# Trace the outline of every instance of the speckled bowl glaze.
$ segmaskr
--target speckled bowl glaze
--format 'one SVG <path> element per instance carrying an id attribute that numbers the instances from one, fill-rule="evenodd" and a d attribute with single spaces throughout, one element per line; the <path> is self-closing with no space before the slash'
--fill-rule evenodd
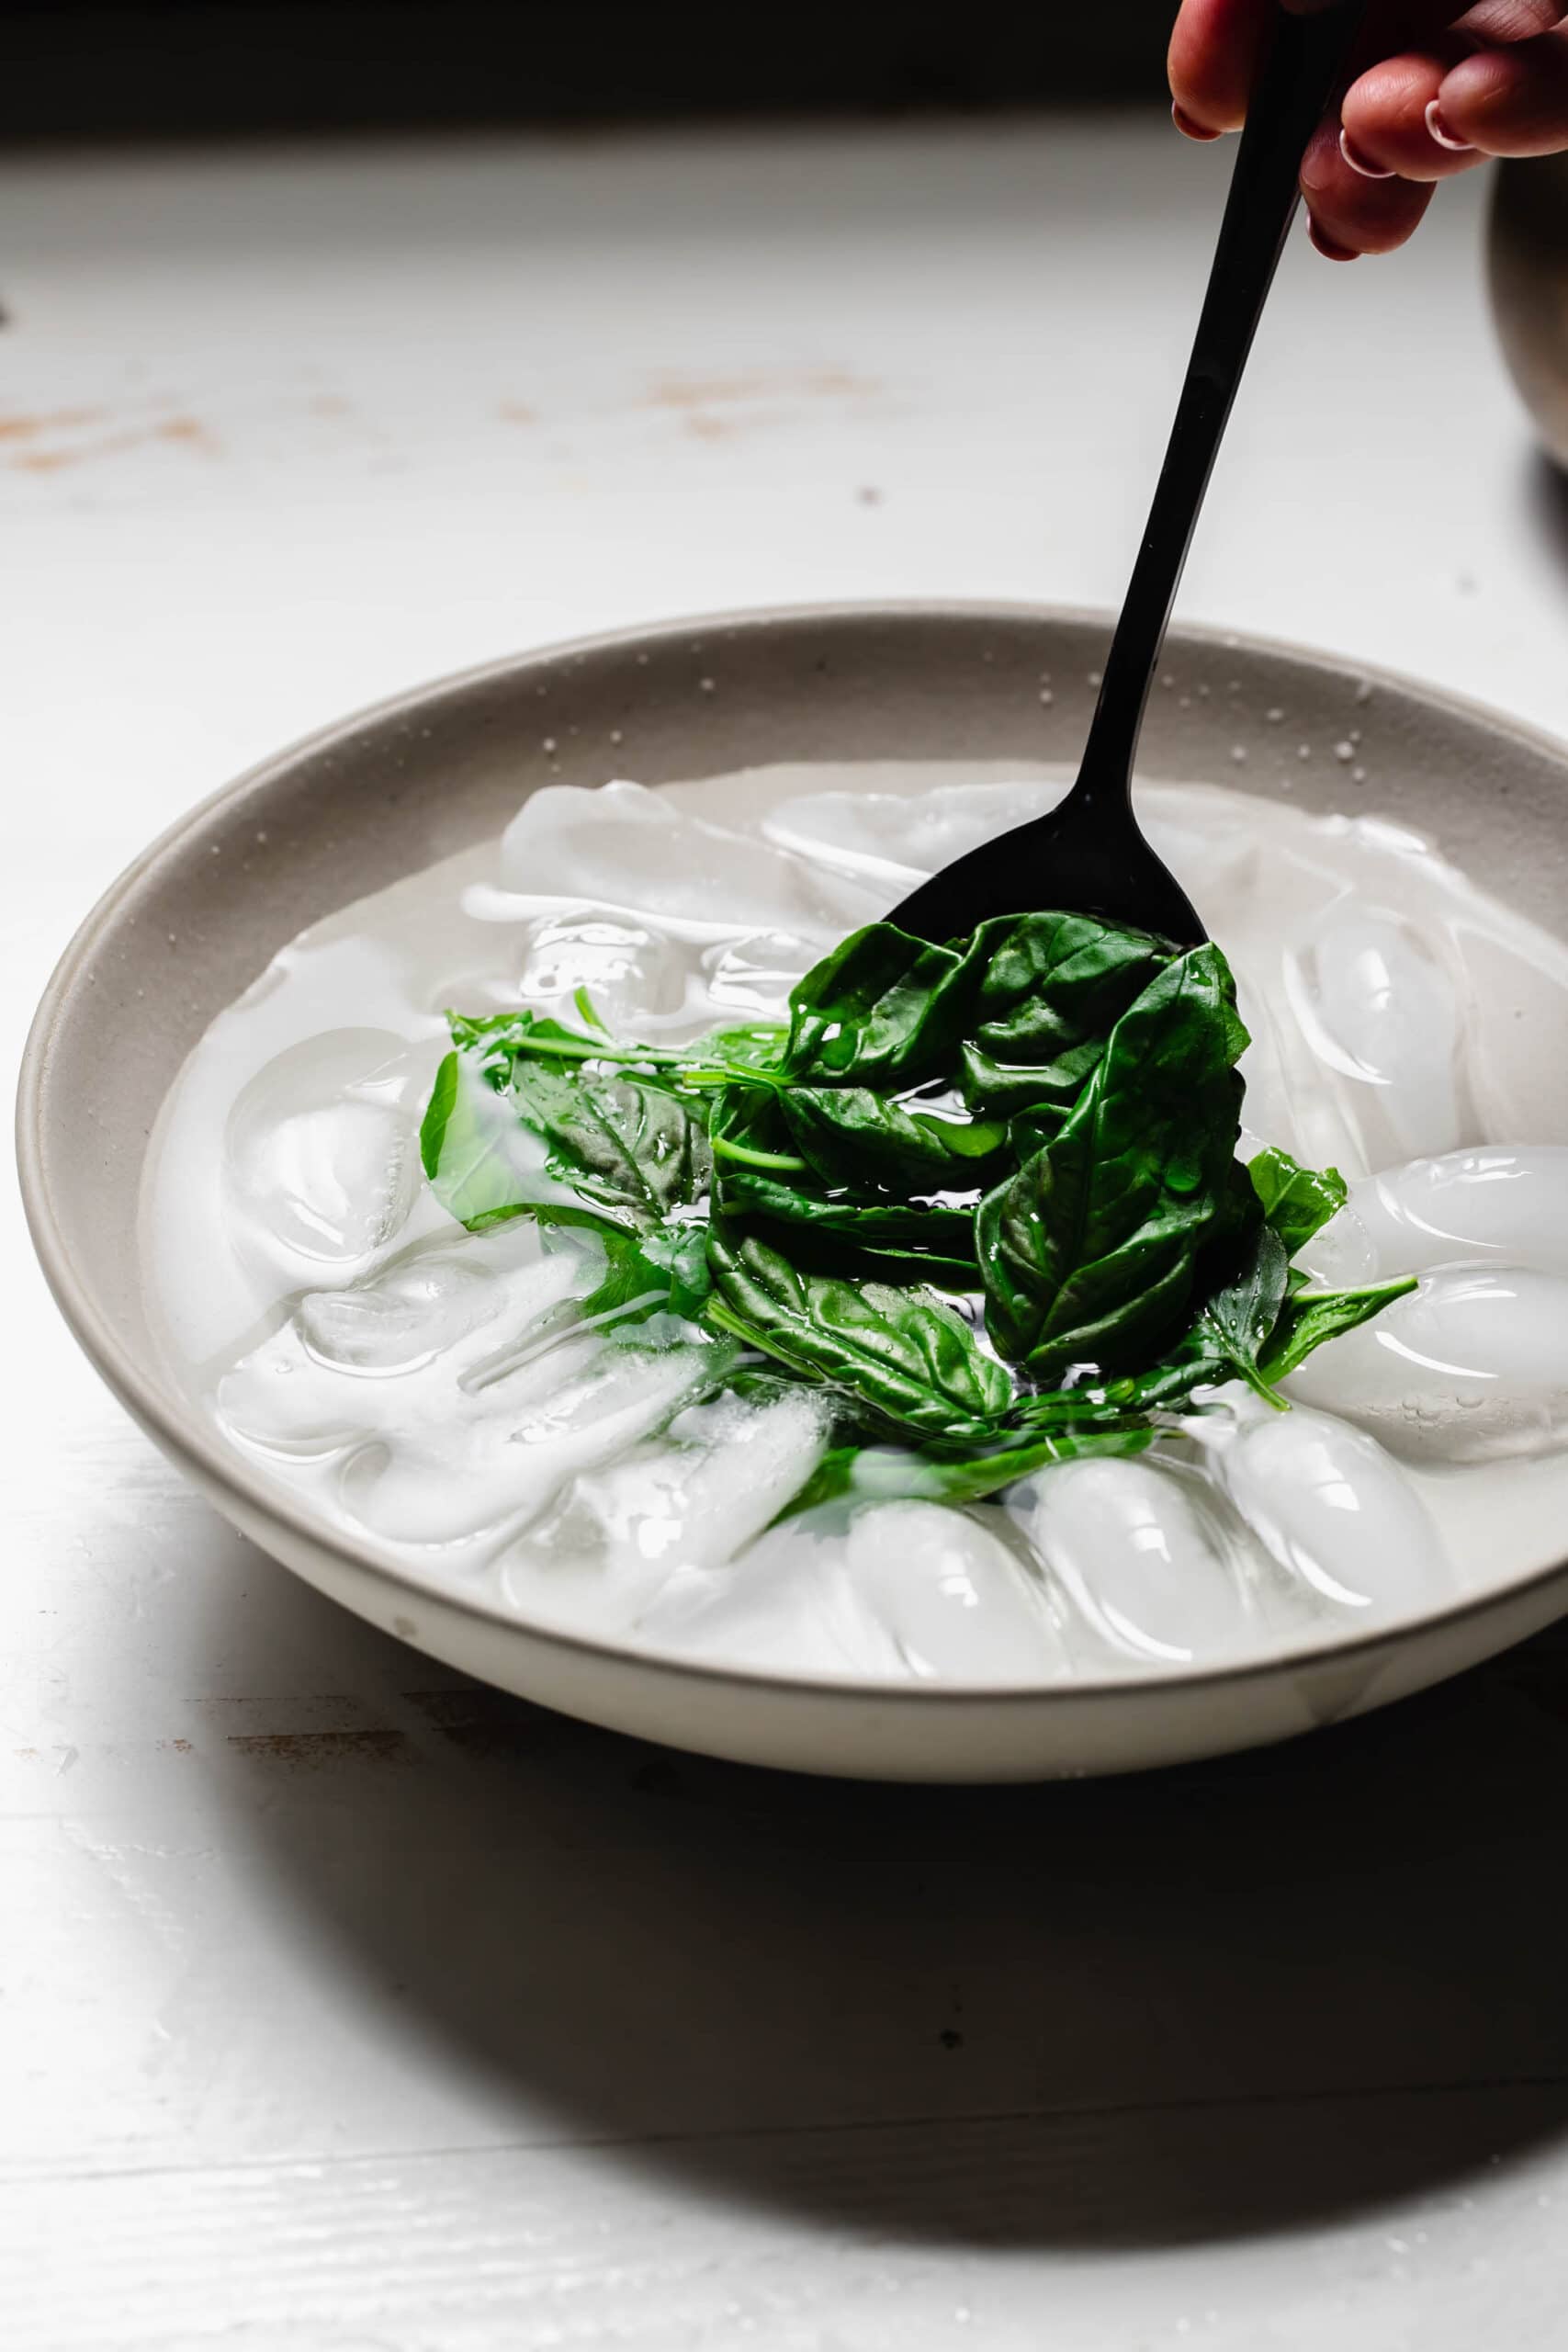
<path id="1" fill-rule="evenodd" d="M 548 781 L 594 786 L 619 771 L 652 786 L 785 760 L 1073 758 L 1082 741 L 1108 632 L 1104 616 L 1022 607 L 882 605 L 735 615 L 623 634 L 523 656 L 413 692 L 289 749 L 198 808 L 142 855 L 89 916 L 56 971 L 35 1021 L 19 1091 L 19 1153 L 27 1208 L 41 1261 L 67 1321 L 115 1394 L 222 1514 L 292 1569 L 377 1625 L 450 1664 L 534 1701 L 654 1740 L 778 1767 L 846 1775 L 933 1781 L 1016 1780 L 1141 1769 L 1282 1738 L 1404 1696 L 1529 1634 L 1568 1609 L 1568 1560 L 1544 1556 L 1503 1588 L 1394 1630 L 1224 1670 L 1004 1690 L 799 1680 L 696 1664 L 543 1630 L 451 1588 L 388 1566 L 311 1517 L 230 1448 L 162 1370 L 138 1281 L 137 1203 L 152 1114 L 204 1028 L 305 924 L 500 830 L 529 791 Z M 1568 751 L 1498 715 L 1304 650 L 1179 628 L 1170 638 L 1143 747 L 1146 771 L 1177 781 L 1222 779 L 1326 810 L 1346 797 L 1334 744 L 1359 729 L 1369 805 L 1430 835 L 1480 883 L 1551 928 L 1560 925 L 1568 856 Z"/>

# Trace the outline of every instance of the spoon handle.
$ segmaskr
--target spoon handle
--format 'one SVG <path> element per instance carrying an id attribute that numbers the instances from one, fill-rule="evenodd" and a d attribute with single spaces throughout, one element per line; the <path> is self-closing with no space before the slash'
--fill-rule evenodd
<path id="1" fill-rule="evenodd" d="M 1142 542 L 1109 655 L 1078 775 L 1082 798 L 1129 806 L 1134 752 L 1156 662 L 1210 475 L 1299 197 L 1298 175 L 1303 153 L 1338 83 L 1365 14 L 1365 0 L 1342 0 L 1305 15 L 1280 11 L 1269 55 L 1251 97 L 1184 385 Z"/>

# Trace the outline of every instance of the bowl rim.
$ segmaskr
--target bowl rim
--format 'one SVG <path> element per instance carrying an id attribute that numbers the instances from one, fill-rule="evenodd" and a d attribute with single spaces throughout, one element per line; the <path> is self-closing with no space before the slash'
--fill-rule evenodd
<path id="1" fill-rule="evenodd" d="M 1109 1675 L 1063 1683 L 969 1683 L 951 1680 L 891 1683 L 863 1677 L 813 1677 L 699 1657 L 549 1626 L 463 1586 L 442 1587 L 404 1564 L 360 1544 L 272 1481 L 172 1388 L 167 1398 L 76 1272 L 47 1171 L 50 1063 L 55 1034 L 71 1016 L 84 972 L 145 876 L 206 820 L 295 765 L 360 732 L 526 668 L 688 639 L 694 629 L 750 634 L 840 624 L 960 621 L 970 624 L 1074 626 L 1109 636 L 1115 616 L 1105 608 L 1017 599 L 869 598 L 733 608 L 626 626 L 523 650 L 436 677 L 360 707 L 296 739 L 184 809 L 118 875 L 90 908 L 59 957 L 33 1014 L 20 1066 L 14 1121 L 19 1183 L 27 1226 L 49 1288 L 70 1331 L 112 1394 L 185 1475 L 193 1463 L 209 1492 L 232 1493 L 257 1521 L 274 1521 L 344 1568 L 540 1645 L 611 1667 L 794 1698 L 918 1707 L 1083 1708 L 1178 1687 L 1189 1699 L 1275 1674 L 1379 1663 L 1415 1637 L 1461 1626 L 1568 1573 L 1568 1538 L 1562 1555 L 1490 1590 L 1451 1602 L 1399 1625 L 1260 1655 L 1190 1673 Z M 1206 623 L 1172 623 L 1166 644 L 1270 656 L 1388 688 L 1568 768 L 1568 741 L 1469 695 L 1325 649 Z"/>

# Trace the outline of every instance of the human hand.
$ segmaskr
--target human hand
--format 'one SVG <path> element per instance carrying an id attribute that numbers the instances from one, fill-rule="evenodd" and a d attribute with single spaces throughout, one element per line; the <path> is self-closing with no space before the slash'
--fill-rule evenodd
<path id="1" fill-rule="evenodd" d="M 1346 93 L 1338 117 L 1322 123 L 1303 155 L 1301 175 L 1313 242 L 1326 257 L 1339 261 L 1394 249 L 1411 236 L 1438 182 L 1494 157 L 1536 155 L 1568 148 L 1568 0 L 1486 0 L 1457 12 L 1450 0 L 1375 0 L 1357 53 L 1361 69 Z M 1240 127 L 1269 17 L 1280 0 L 1182 0 L 1169 47 L 1168 68 L 1177 125 L 1188 137 L 1206 141 Z M 1296 10 L 1324 5 L 1324 0 L 1283 0 Z"/>

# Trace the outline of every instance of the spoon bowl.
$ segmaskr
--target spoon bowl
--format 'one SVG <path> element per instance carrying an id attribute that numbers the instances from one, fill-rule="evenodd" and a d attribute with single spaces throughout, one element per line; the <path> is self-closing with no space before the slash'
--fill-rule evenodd
<path id="1" fill-rule="evenodd" d="M 1140 831 L 1125 795 L 1105 802 L 1077 788 L 1055 808 L 968 852 L 915 889 L 893 912 L 890 920 L 908 933 L 939 941 L 964 935 L 987 918 L 1033 908 L 1069 909 L 1187 947 L 1200 944 L 1208 935 L 1191 901 Z"/>

